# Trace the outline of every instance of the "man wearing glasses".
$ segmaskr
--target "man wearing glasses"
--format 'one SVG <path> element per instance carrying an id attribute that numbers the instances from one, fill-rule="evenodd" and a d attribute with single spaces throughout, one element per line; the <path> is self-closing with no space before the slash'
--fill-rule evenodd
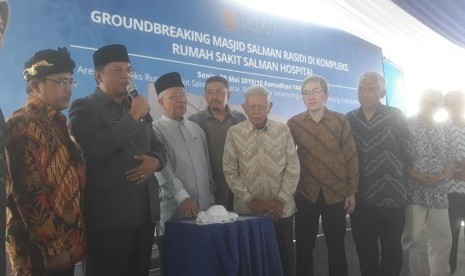
<path id="1" fill-rule="evenodd" d="M 162 171 L 156 173 L 162 191 L 161 206 L 161 230 L 163 235 L 165 222 L 175 217 L 194 217 L 201 211 L 206 211 L 213 203 L 212 191 L 214 186 L 212 179 L 207 145 L 204 131 L 196 124 L 184 118 L 186 110 L 187 96 L 181 77 L 176 71 L 160 76 L 155 83 L 155 88 L 158 95 L 158 102 L 164 111 L 161 118 L 153 123 L 154 130 L 165 146 L 167 151 L 168 161 Z"/>
<path id="2" fill-rule="evenodd" d="M 7 123 L 8 133 L 6 143 L 8 166 L 11 179 L 7 185 L 7 206 L 9 210 L 7 220 L 7 240 L 9 253 L 12 264 L 12 275 L 74 275 L 74 264 L 82 259 L 85 252 L 84 221 L 81 203 L 84 184 L 84 164 L 78 147 L 70 138 L 66 124 L 66 117 L 60 112 L 68 107 L 75 82 L 72 77 L 75 64 L 66 48 L 58 48 L 58 50 L 47 49 L 38 52 L 25 63 L 23 74 L 27 84 L 28 97 L 25 105 L 13 113 Z"/>
<path id="3" fill-rule="evenodd" d="M 150 107 L 143 96 L 128 98 L 127 85 L 131 83 L 133 73 L 125 45 L 115 44 L 102 47 L 93 54 L 95 76 L 98 86 L 90 96 L 73 101 L 70 110 L 71 131 L 82 149 L 87 165 L 87 183 L 84 192 L 84 209 L 86 221 L 88 252 L 86 258 L 86 275 L 135 275 L 147 275 L 149 270 L 155 225 L 159 218 L 159 188 L 154 172 L 161 170 L 165 161 L 165 151 L 163 145 L 156 138 L 150 123 L 145 119 Z"/>
<path id="4" fill-rule="evenodd" d="M 348 276 L 348 271 L 345 250 L 344 240 L 346 229 L 346 214 L 354 212 L 355 204 L 354 194 L 357 189 L 359 175 L 358 162 L 356 147 L 348 119 L 345 115 L 326 109 L 325 104 L 329 96 L 328 84 L 325 78 L 315 75 L 304 79 L 302 86 L 302 99 L 308 110 L 291 118 L 288 122 L 291 132 L 296 143 L 301 166 L 301 175 L 295 198 L 297 209 L 295 227 L 296 237 L 297 275 L 313 275 L 313 250 L 318 232 L 320 215 L 328 251 L 328 268 L 330 276 Z"/>

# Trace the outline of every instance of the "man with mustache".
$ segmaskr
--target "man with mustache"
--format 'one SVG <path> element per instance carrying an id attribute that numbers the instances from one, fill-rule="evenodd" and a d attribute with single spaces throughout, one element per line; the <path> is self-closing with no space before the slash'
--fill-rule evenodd
<path id="1" fill-rule="evenodd" d="M 241 112 L 230 109 L 227 103 L 231 96 L 228 82 L 223 76 L 212 76 L 206 80 L 204 98 L 207 103 L 207 108 L 204 110 L 190 116 L 189 119 L 199 125 L 204 131 L 206 136 L 209 154 L 213 180 L 216 186 L 214 192 L 215 204 L 222 205 L 229 211 L 233 211 L 233 195 L 228 186 L 223 171 L 222 161 L 226 135 L 230 127 L 231 127 L 247 119 Z"/>
<path id="2" fill-rule="evenodd" d="M 159 77 L 155 83 L 156 91 L 158 95 L 158 102 L 163 110 L 163 116 L 153 123 L 154 130 L 166 148 L 168 160 L 163 170 L 155 174 L 159 181 L 162 193 L 161 200 L 161 234 L 163 234 L 165 222 L 175 217 L 194 217 L 201 211 L 206 211 L 213 203 L 212 190 L 214 186 L 212 179 L 207 145 L 204 131 L 196 124 L 184 118 L 187 104 L 187 96 L 181 76 L 176 72 L 171 72 Z"/>
<path id="3" fill-rule="evenodd" d="M 272 106 L 271 93 L 264 86 L 251 86 L 245 91 L 243 107 L 248 119 L 230 128 L 226 137 L 223 161 L 224 173 L 228 184 L 234 194 L 234 211 L 240 214 L 270 216 L 274 221 L 274 228 L 278 244 L 284 276 L 295 276 L 295 264 L 293 237 L 293 228 L 294 214 L 296 209 L 294 197 L 300 174 L 300 165 L 295 145 L 288 125 L 267 118 Z"/>
<path id="4" fill-rule="evenodd" d="M 28 95 L 26 103 L 23 107 L 13 113 L 7 122 L 8 133 L 6 143 L 9 177 L 7 185 L 7 205 L 8 209 L 7 228 L 8 249 L 12 266 L 12 275 L 44 275 L 65 276 L 74 275 L 74 264 L 81 261 L 85 253 L 84 222 L 82 207 L 82 190 L 84 186 L 84 164 L 78 147 L 70 138 L 66 124 L 66 117 L 60 112 L 68 107 L 75 82 L 72 75 L 75 64 L 66 48 L 58 48 L 58 50 L 47 49 L 38 52 L 25 63 L 23 74 L 27 85 L 26 91 Z"/>
<path id="5" fill-rule="evenodd" d="M 88 253 L 86 257 L 86 275 L 96 275 L 129 276 L 148 275 L 150 263 L 155 225 L 159 218 L 159 187 L 153 172 L 161 170 L 165 161 L 165 149 L 156 137 L 149 122 L 143 120 L 149 111 L 149 106 L 144 97 L 139 96 L 129 99 L 126 86 L 132 81 L 132 69 L 126 47 L 120 44 L 111 44 L 98 49 L 93 55 L 95 70 L 95 76 L 98 86 L 90 96 L 74 101 L 70 109 L 71 131 L 82 148 L 87 164 L 87 178 L 88 182 L 84 191 L 84 209 L 86 221 L 86 236 L 88 244 Z"/>

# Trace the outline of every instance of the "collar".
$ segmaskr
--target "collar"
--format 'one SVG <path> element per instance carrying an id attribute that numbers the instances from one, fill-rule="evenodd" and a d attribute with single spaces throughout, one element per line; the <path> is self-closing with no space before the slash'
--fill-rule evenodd
<path id="1" fill-rule="evenodd" d="M 105 93 L 98 87 L 97 87 L 94 92 L 94 96 L 100 101 L 104 104 L 116 103 L 113 99 L 113 98 L 109 96 Z"/>
<path id="2" fill-rule="evenodd" d="M 28 109 L 33 110 L 37 113 L 44 114 L 42 115 L 46 116 L 49 121 L 53 121 L 56 118 L 62 119 L 66 117 L 63 117 L 65 116 L 55 109 L 47 105 L 40 99 L 34 96 L 30 95 L 29 94 L 26 101 L 26 105 Z"/>
<path id="3" fill-rule="evenodd" d="M 246 130 L 249 132 L 254 131 L 254 130 L 259 132 L 268 130 L 270 126 L 270 121 L 267 117 L 266 121 L 265 126 L 261 129 L 260 130 L 254 127 L 252 123 L 248 120 L 245 121 Z"/>
<path id="4" fill-rule="evenodd" d="M 459 128 L 464 128 L 465 126 L 465 121 L 462 120 L 458 121 L 454 121 L 449 118 L 446 120 L 446 124 L 447 123 L 451 125 L 453 125 Z"/>
<path id="5" fill-rule="evenodd" d="M 329 110 L 325 107 L 324 108 L 324 112 L 322 117 L 320 121 L 324 119 L 328 119 L 328 121 L 331 117 L 331 114 Z M 302 121 L 309 120 L 310 120 L 314 121 L 310 114 L 311 113 L 307 110 L 304 114 L 303 118 L 302 116 Z"/>
<path id="6" fill-rule="evenodd" d="M 162 120 L 166 122 L 170 125 L 177 126 L 177 127 L 179 126 L 183 126 L 185 125 L 185 121 L 184 117 L 181 121 L 174 120 L 170 118 L 169 118 L 163 114 L 161 118 L 161 120 Z"/>
<path id="7" fill-rule="evenodd" d="M 380 102 L 379 102 L 376 107 L 374 114 L 375 115 L 384 111 L 386 107 L 385 105 L 384 105 Z M 363 110 L 361 106 L 360 106 L 358 110 L 358 111 L 360 115 L 363 114 Z"/>
<path id="8" fill-rule="evenodd" d="M 232 113 L 228 105 L 226 105 L 225 110 L 225 118 L 229 116 L 232 116 Z M 206 110 L 207 118 L 214 118 L 214 117 L 210 108 L 207 106 L 208 107 L 204 110 Z"/>

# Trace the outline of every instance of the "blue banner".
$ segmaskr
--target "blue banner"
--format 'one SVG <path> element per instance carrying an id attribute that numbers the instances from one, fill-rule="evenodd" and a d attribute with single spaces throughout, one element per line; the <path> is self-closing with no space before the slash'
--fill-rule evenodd
<path id="1" fill-rule="evenodd" d="M 404 77 L 402 69 L 389 60 L 384 58 L 383 68 L 384 66 L 384 76 L 386 79 L 386 101 L 388 105 L 396 107 L 403 111 L 405 114 L 406 108 L 406 104 L 404 84 Z"/>
<path id="2" fill-rule="evenodd" d="M 148 97 L 152 108 L 151 114 L 156 118 L 162 113 L 157 103 L 153 83 L 160 75 L 172 71 L 179 71 L 183 77 L 189 97 L 189 113 L 205 108 L 203 89 L 205 80 L 212 75 L 222 75 L 229 80 L 233 95 L 230 101 L 232 107 L 240 110 L 244 92 L 250 85 L 259 84 L 268 88 L 273 95 L 272 117 L 282 121 L 306 109 L 300 98 L 300 84 L 305 77 L 314 74 L 325 76 L 330 84 L 330 97 L 327 103 L 329 109 L 345 112 L 358 107 L 356 87 L 359 75 L 366 71 L 384 72 L 381 49 L 359 38 L 342 31 L 262 13 L 242 6 L 232 1 L 212 0 L 130 1 L 126 0 L 36 1 L 16 0 L 10 2 L 11 12 L 3 48 L 0 51 L 0 73 L 3 77 L 0 96 L 2 109 L 7 116 L 22 105 L 26 97 L 25 86 L 22 76 L 24 62 L 38 50 L 65 46 L 69 48 L 77 66 L 74 75 L 78 85 L 73 94 L 73 99 L 89 95 L 95 88 L 92 55 L 96 49 L 107 44 L 120 43 L 127 46 L 135 72 L 133 78 L 141 93 Z"/>

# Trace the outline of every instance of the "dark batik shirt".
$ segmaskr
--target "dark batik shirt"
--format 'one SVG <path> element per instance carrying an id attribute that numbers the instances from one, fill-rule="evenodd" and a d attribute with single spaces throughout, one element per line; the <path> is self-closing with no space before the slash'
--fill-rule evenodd
<path id="1" fill-rule="evenodd" d="M 31 262 L 33 248 L 38 248 L 45 259 L 58 255 L 64 252 L 69 252 L 69 259 L 63 260 L 68 265 L 74 264 L 81 260 L 85 254 L 84 221 L 82 209 L 82 192 L 84 184 L 85 172 L 84 163 L 77 145 L 70 138 L 66 124 L 66 117 L 59 112 L 43 103 L 37 98 L 29 96 L 25 106 L 12 114 L 7 123 L 8 133 L 6 143 L 6 147 L 10 177 L 7 183 L 7 238 L 8 248 L 12 264 L 12 275 L 31 275 Z"/>
<path id="2" fill-rule="evenodd" d="M 414 158 L 414 150 L 412 144 L 412 139 L 404 116 L 399 109 L 380 104 L 372 118 L 368 122 L 361 108 L 352 111 L 347 114 L 357 146 L 358 155 L 360 170 L 359 168 L 360 177 L 358 191 L 356 194 L 357 204 L 373 206 L 388 207 L 401 207 L 405 206 L 407 202 L 406 183 L 406 177 L 405 173 L 407 169 L 411 168 Z"/>

